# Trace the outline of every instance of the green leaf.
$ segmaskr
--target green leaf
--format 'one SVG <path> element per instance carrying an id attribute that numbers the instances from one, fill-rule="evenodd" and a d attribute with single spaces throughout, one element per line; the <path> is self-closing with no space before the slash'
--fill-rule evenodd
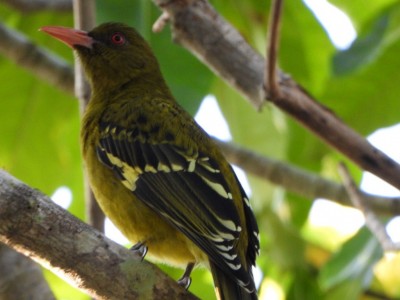
<path id="1" fill-rule="evenodd" d="M 348 299 L 359 299 L 361 293 L 363 289 L 363 287 L 360 281 L 356 279 L 350 279 L 342 282 L 325 293 L 325 295 L 319 299 L 329 300 Z"/>
<path id="2" fill-rule="evenodd" d="M 282 222 L 274 212 L 266 210 L 263 210 L 263 216 L 262 231 L 268 235 L 269 248 L 264 249 L 269 257 L 275 264 L 279 265 L 280 269 L 285 271 L 290 270 L 295 271 L 303 270 L 306 266 L 304 258 L 305 245 L 304 241 L 295 227 L 293 227 L 289 224 Z"/>
<path id="3" fill-rule="evenodd" d="M 68 186 L 72 190 L 75 200 L 82 198 L 82 166 L 80 158 L 79 139 L 79 119 L 78 104 L 75 99 L 47 86 L 20 70 L 15 70 L 5 62 L 1 63 L 0 76 L 7 77 L 10 83 L 2 89 L 1 93 L 3 101 L 0 117 L 3 123 L 0 127 L 0 134 L 2 138 L 2 146 L 0 152 L 2 166 L 15 176 L 32 186 L 38 188 L 50 196 L 60 185 Z M 83 218 L 83 209 L 82 210 L 76 215 Z"/>
<path id="4" fill-rule="evenodd" d="M 324 94 L 321 98 L 327 106 L 333 109 L 336 113 L 346 123 L 360 133 L 365 135 L 380 127 L 389 126 L 399 122 L 398 105 L 398 96 L 400 92 L 400 88 L 396 81 L 389 79 L 398 77 L 398 54 L 400 50 L 400 42 L 397 42 L 392 45 L 372 64 L 368 68 L 364 68 L 352 76 L 338 77 L 331 79 Z"/>
<path id="5" fill-rule="evenodd" d="M 322 298 L 322 294 L 318 285 L 312 275 L 312 270 L 296 270 L 294 273 L 294 277 L 287 293 L 286 300 L 298 300 L 302 299 L 313 300 L 318 300 Z"/>
<path id="6" fill-rule="evenodd" d="M 380 1 L 372 0 L 354 0 L 350 1 L 346 0 L 329 0 L 332 4 L 337 6 L 337 7 L 345 12 L 351 19 L 357 30 L 358 31 L 365 23 L 376 15 L 379 14 L 388 7 L 393 4 L 398 2 L 395 0 L 378 0 Z"/>
<path id="7" fill-rule="evenodd" d="M 330 68 L 330 58 L 335 50 L 326 33 L 311 11 L 300 1 L 288 1 L 285 5 L 282 18 L 281 35 L 281 42 L 279 46 L 279 62 L 282 69 L 313 94 L 318 94 L 324 86 L 325 82 L 329 78 Z"/>
<path id="8" fill-rule="evenodd" d="M 55 274 L 46 269 L 43 269 L 43 273 L 47 281 L 50 285 L 54 294 L 56 299 L 65 300 L 88 300 L 93 299 L 85 293 L 74 287 L 73 287 L 59 277 Z"/>
<path id="9" fill-rule="evenodd" d="M 384 35 L 389 23 L 389 16 L 385 13 L 374 22 L 370 31 L 367 35 L 358 37 L 354 42 L 349 49 L 337 53 L 333 58 L 333 71 L 335 75 L 342 75 L 347 74 L 367 65 L 376 58 L 376 57 L 380 52 L 384 38 Z"/>
<path id="10" fill-rule="evenodd" d="M 379 243 L 366 227 L 363 227 L 355 236 L 344 243 L 340 250 L 334 254 L 326 264 L 322 268 L 319 278 L 319 282 L 323 290 L 328 290 L 347 281 L 359 282 L 362 288 L 368 286 L 372 278 L 374 264 L 382 257 L 383 253 L 382 249 Z"/>
<path id="11" fill-rule="evenodd" d="M 97 0 L 96 3 L 96 22 L 99 24 L 107 22 L 122 22 L 130 25 L 136 27 L 140 32 L 142 28 L 140 26 L 145 18 L 145 15 L 142 14 L 144 9 L 145 1 L 138 1 L 116 0 Z"/>

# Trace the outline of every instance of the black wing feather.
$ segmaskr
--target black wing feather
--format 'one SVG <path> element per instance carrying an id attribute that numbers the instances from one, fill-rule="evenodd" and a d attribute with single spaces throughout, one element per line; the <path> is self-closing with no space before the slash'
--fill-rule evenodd
<path id="1" fill-rule="evenodd" d="M 209 256 L 212 261 L 241 285 L 246 286 L 252 282 L 248 272 L 241 265 L 240 259 L 235 248 L 241 230 L 239 217 L 233 201 L 229 196 L 229 187 L 223 175 L 219 172 L 217 162 L 199 153 L 185 154 L 184 150 L 169 144 L 163 143 L 156 144 L 145 142 L 139 136 L 139 131 L 135 129 L 128 132 L 114 125 L 102 123 L 100 127 L 102 132 L 97 150 L 99 160 L 114 170 L 119 179 L 124 180 L 124 169 L 119 167 L 115 164 L 115 159 L 122 163 L 140 171 L 132 192 L 141 200 L 187 236 L 201 249 Z M 257 231 L 255 220 L 249 220 L 247 225 L 253 230 Z M 245 212 L 248 217 L 251 212 L 250 219 L 254 217 L 249 207 Z M 195 169 L 188 167 L 195 159 Z M 256 256 L 250 253 L 250 258 L 253 263 Z M 254 246 L 254 242 L 250 242 L 249 248 Z M 220 194 L 225 191 L 227 198 Z M 111 154 L 114 164 L 110 158 Z"/>

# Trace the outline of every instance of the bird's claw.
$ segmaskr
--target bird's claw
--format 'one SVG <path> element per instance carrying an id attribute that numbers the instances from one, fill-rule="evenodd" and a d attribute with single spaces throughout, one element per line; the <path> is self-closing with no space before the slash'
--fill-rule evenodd
<path id="1" fill-rule="evenodd" d="M 148 251 L 148 247 L 142 242 L 138 242 L 129 249 L 136 254 L 143 260 L 146 255 Z"/>
<path id="2" fill-rule="evenodd" d="M 189 276 L 182 276 L 177 282 L 178 284 L 187 290 L 189 288 L 192 281 L 191 277 Z"/>

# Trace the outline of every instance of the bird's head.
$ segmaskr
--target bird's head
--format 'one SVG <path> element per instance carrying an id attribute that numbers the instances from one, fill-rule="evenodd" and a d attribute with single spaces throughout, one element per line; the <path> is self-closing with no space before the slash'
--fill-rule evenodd
<path id="1" fill-rule="evenodd" d="M 86 74 L 94 89 L 98 87 L 111 89 L 115 89 L 129 82 L 149 74 L 158 74 L 159 70 L 158 63 L 146 41 L 140 35 L 136 30 L 122 23 L 105 23 L 95 28 L 89 32 L 58 26 L 46 26 L 41 28 L 41 30 L 60 40 L 76 51 L 82 63 Z"/>

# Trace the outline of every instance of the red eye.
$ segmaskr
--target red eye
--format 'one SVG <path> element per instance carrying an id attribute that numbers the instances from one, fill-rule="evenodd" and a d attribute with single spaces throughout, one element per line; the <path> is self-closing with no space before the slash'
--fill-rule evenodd
<path id="1" fill-rule="evenodd" d="M 111 38 L 112 43 L 116 45 L 121 45 L 125 44 L 126 40 L 124 35 L 120 33 L 114 33 Z"/>

